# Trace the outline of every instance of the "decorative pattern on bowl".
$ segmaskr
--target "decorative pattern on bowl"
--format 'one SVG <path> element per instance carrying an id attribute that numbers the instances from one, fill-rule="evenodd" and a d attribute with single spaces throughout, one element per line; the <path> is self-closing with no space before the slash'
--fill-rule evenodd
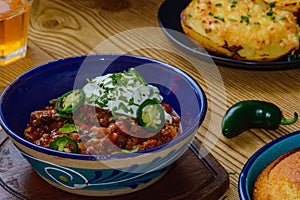
<path id="1" fill-rule="evenodd" d="M 181 149 L 171 151 L 169 154 L 163 157 L 158 157 L 151 161 L 151 162 L 139 165 L 140 164 L 135 164 L 125 169 L 100 169 L 102 170 L 95 169 L 83 170 L 79 168 L 72 168 L 70 167 L 57 165 L 53 163 L 47 162 L 29 155 L 21 150 L 22 155 L 26 158 L 39 174 L 45 178 L 57 183 L 67 188 L 72 189 L 82 189 L 82 188 L 102 190 L 113 189 L 118 189 L 128 187 L 135 189 L 138 182 L 143 183 L 147 183 L 154 178 L 160 175 L 168 169 L 171 163 L 179 157 L 180 157 L 183 151 L 182 149 L 187 147 L 181 147 Z"/>

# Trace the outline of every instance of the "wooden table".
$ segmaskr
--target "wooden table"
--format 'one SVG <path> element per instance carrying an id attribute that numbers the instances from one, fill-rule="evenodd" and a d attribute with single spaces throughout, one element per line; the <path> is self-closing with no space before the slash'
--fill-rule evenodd
<path id="1" fill-rule="evenodd" d="M 13 80 L 22 73 L 38 65 L 58 59 L 74 56 L 93 53 L 124 53 L 149 57 L 169 63 L 184 70 L 196 79 L 206 92 L 208 100 L 208 113 L 196 137 L 201 140 L 206 149 L 213 155 L 229 174 L 230 182 L 229 189 L 220 199 L 239 199 L 237 187 L 239 175 L 247 159 L 257 150 L 265 144 L 288 133 L 299 129 L 300 122 L 271 131 L 258 129 L 252 129 L 230 140 L 221 135 L 221 121 L 226 109 L 238 101 L 252 99 L 270 101 L 280 106 L 286 117 L 292 117 L 293 112 L 300 112 L 300 73 L 300 69 L 267 71 L 237 69 L 203 63 L 196 67 L 192 64 L 199 64 L 191 56 L 187 56 L 182 52 L 164 34 L 159 27 L 157 12 L 163 0 L 70 0 L 66 1 L 54 0 L 35 0 L 32 8 L 29 34 L 28 51 L 26 58 L 7 66 L 0 68 L 0 92 Z M 14 199 L 4 188 L 0 187 L 0 196 L 5 195 Z M 5 139 L 3 133 L 0 138 Z"/>

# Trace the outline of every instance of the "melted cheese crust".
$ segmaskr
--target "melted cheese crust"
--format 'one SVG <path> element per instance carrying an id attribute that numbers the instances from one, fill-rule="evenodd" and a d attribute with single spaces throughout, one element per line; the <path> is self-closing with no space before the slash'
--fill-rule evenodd
<path id="1" fill-rule="evenodd" d="M 192 0 L 190 4 L 181 12 L 181 22 L 184 32 L 202 46 L 209 51 L 241 60 L 266 61 L 275 60 L 299 48 L 299 28 L 294 15 L 290 12 L 273 7 L 261 1 L 241 0 Z"/>
<path id="2" fill-rule="evenodd" d="M 270 3 L 275 3 L 275 6 L 280 9 L 289 11 L 293 13 L 295 14 L 293 15 L 299 15 L 300 5 L 300 0 L 276 0 L 278 1 L 270 0 L 264 0 L 265 2 Z"/>

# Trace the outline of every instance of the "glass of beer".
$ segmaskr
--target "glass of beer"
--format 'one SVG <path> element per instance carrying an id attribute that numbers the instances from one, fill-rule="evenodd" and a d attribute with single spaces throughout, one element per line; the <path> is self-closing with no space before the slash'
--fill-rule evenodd
<path id="1" fill-rule="evenodd" d="M 0 0 L 0 66 L 3 66 L 24 57 L 26 55 L 27 45 L 28 30 L 30 11 L 31 5 L 33 0 Z"/>

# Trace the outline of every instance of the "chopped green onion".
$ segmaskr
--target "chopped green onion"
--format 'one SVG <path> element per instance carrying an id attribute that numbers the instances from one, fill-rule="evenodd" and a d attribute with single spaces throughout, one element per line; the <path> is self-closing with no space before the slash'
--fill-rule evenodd
<path id="1" fill-rule="evenodd" d="M 224 22 L 225 21 L 223 17 L 219 16 L 214 16 L 214 18 Z"/>
<path id="2" fill-rule="evenodd" d="M 249 22 L 249 17 L 247 16 L 241 16 L 241 18 L 240 22 L 243 23 L 241 22 L 246 22 L 247 25 Z"/>
<path id="3" fill-rule="evenodd" d="M 270 9 L 266 14 L 268 15 L 266 16 L 272 16 L 273 14 L 273 10 Z"/>
<path id="4" fill-rule="evenodd" d="M 237 20 L 232 18 L 228 18 L 228 21 L 235 22 L 237 22 Z"/>
<path id="5" fill-rule="evenodd" d="M 270 2 L 269 4 L 270 8 L 274 8 L 275 6 L 275 2 Z"/>
<path id="6" fill-rule="evenodd" d="M 285 20 L 287 18 L 283 17 L 280 17 L 279 20 Z"/>

